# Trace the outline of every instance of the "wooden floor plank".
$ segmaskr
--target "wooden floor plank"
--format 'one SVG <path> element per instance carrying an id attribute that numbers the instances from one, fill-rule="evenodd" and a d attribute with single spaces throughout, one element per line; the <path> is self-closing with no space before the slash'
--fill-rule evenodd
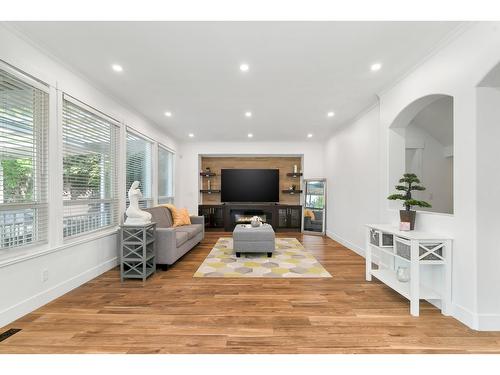
<path id="1" fill-rule="evenodd" d="M 20 332 L 0 343 L 0 353 L 467 353 L 500 353 L 500 333 L 473 331 L 451 317 L 445 317 L 433 306 L 425 302 L 421 302 L 421 317 L 410 317 L 408 301 L 378 281 L 368 282 L 364 281 L 364 259 L 332 240 L 325 237 L 280 232 L 281 237 L 297 237 L 333 276 L 327 279 L 293 279 L 243 278 L 225 279 L 192 277 L 219 237 L 229 235 L 225 233 L 208 232 L 204 241 L 167 271 L 159 271 L 144 284 L 133 279 L 120 284 L 118 269 L 112 270 L 3 328 L 22 328 Z"/>

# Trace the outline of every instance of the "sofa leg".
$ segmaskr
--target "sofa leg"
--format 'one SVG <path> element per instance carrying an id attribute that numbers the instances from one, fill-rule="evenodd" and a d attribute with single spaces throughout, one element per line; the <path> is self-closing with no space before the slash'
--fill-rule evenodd
<path id="1" fill-rule="evenodd" d="M 167 264 L 159 264 L 157 265 L 162 271 L 166 271 L 168 270 L 170 266 Z"/>
<path id="2" fill-rule="evenodd" d="M 267 252 L 267 256 L 268 258 L 272 257 L 272 252 Z"/>
<path id="3" fill-rule="evenodd" d="M 236 257 L 238 257 L 238 259 L 241 255 L 241 253 L 240 252 L 236 252 Z"/>

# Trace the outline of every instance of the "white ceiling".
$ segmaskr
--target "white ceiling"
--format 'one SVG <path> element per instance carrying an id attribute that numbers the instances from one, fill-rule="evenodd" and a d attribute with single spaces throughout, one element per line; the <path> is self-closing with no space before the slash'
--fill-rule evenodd
<path id="1" fill-rule="evenodd" d="M 306 133 L 313 133 L 313 140 L 322 140 L 337 126 L 351 119 L 376 101 L 376 93 L 405 73 L 437 47 L 460 24 L 456 22 L 13 22 L 14 27 L 48 52 L 71 66 L 96 84 L 168 131 L 179 140 L 189 141 L 187 133 L 193 132 L 197 141 L 224 141 L 247 140 L 247 132 L 254 133 L 253 141 L 265 140 L 274 141 L 306 140 Z M 121 64 L 125 70 L 119 75 L 110 69 L 113 63 Z M 379 61 L 384 65 L 379 72 L 372 72 L 369 65 Z M 247 73 L 240 72 L 239 65 L 244 62 L 251 66 Z M 250 120 L 244 116 L 244 111 L 252 111 L 253 116 Z M 335 111 L 336 117 L 326 118 L 327 111 Z M 170 119 L 163 115 L 167 110 L 174 114 Z"/>

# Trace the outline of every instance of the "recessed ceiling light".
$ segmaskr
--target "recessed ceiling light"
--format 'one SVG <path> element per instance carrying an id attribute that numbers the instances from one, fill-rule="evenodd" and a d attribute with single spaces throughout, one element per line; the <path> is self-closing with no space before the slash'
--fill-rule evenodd
<path id="1" fill-rule="evenodd" d="M 314 136 L 312 135 L 314 134 L 311 133 L 307 134 L 308 139 L 309 138 L 312 138 Z"/>
<path id="2" fill-rule="evenodd" d="M 248 135 L 248 138 L 252 138 L 253 136 L 253 134 L 252 133 L 248 133 L 247 137 Z"/>
<path id="3" fill-rule="evenodd" d="M 335 116 L 335 113 L 332 111 L 331 111 L 327 113 L 327 116 L 330 117 L 330 118 Z"/>
<path id="4" fill-rule="evenodd" d="M 172 113 L 170 111 L 166 111 L 168 112 L 165 112 L 165 116 L 168 117 L 172 117 Z"/>
<path id="5" fill-rule="evenodd" d="M 245 111 L 245 116 L 249 118 L 252 117 L 252 112 L 248 111 L 246 113 Z"/>
<path id="6" fill-rule="evenodd" d="M 188 135 L 191 139 L 192 137 L 193 139 L 194 135 L 193 133 L 189 133 Z"/>
<path id="7" fill-rule="evenodd" d="M 249 65 L 245 63 L 244 63 L 240 65 L 240 70 L 244 72 L 247 72 L 249 69 Z"/>
<path id="8" fill-rule="evenodd" d="M 123 71 L 123 67 L 121 65 L 117 64 L 113 64 L 112 67 L 112 69 L 116 72 L 121 72 Z"/>
<path id="9" fill-rule="evenodd" d="M 375 63 L 371 65 L 371 71 L 376 71 L 380 70 L 382 66 L 381 63 Z"/>

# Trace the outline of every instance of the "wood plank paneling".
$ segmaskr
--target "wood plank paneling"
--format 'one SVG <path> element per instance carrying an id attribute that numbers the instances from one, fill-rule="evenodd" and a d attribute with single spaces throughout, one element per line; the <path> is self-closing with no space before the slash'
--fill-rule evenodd
<path id="1" fill-rule="evenodd" d="M 279 169 L 280 187 L 280 203 L 285 204 L 300 204 L 300 195 L 293 195 L 282 193 L 281 190 L 289 189 L 290 185 L 296 185 L 297 190 L 301 190 L 301 178 L 292 178 L 285 174 L 293 172 L 293 166 L 297 165 L 298 169 L 301 170 L 301 157 L 253 157 L 201 157 L 201 166 L 204 171 L 206 167 L 210 167 L 211 171 L 217 174 L 215 177 L 211 177 L 211 188 L 220 190 L 221 186 L 220 174 L 222 169 Z M 199 204 L 220 204 L 221 194 L 202 194 L 202 200 Z M 207 182 L 207 178 L 202 178 L 202 183 L 201 189 L 208 189 Z"/>
<path id="2" fill-rule="evenodd" d="M 286 237 L 297 237 L 334 277 L 325 279 L 267 279 L 243 278 L 225 279 L 192 277 L 219 237 L 229 234 L 210 232 L 202 243 L 186 255 L 168 271 L 159 271 L 145 282 L 130 280 L 120 283 L 117 269 L 108 272 L 3 328 L 23 328 L 20 332 L 0 343 L 0 353 L 500 353 L 500 332 L 479 332 L 471 330 L 453 318 L 443 316 L 438 309 L 425 302 L 421 302 L 421 316 L 417 318 L 409 315 L 408 301 L 378 281 L 368 282 L 364 281 L 364 259 L 334 241 L 325 237 L 286 233 L 276 235 Z"/>

